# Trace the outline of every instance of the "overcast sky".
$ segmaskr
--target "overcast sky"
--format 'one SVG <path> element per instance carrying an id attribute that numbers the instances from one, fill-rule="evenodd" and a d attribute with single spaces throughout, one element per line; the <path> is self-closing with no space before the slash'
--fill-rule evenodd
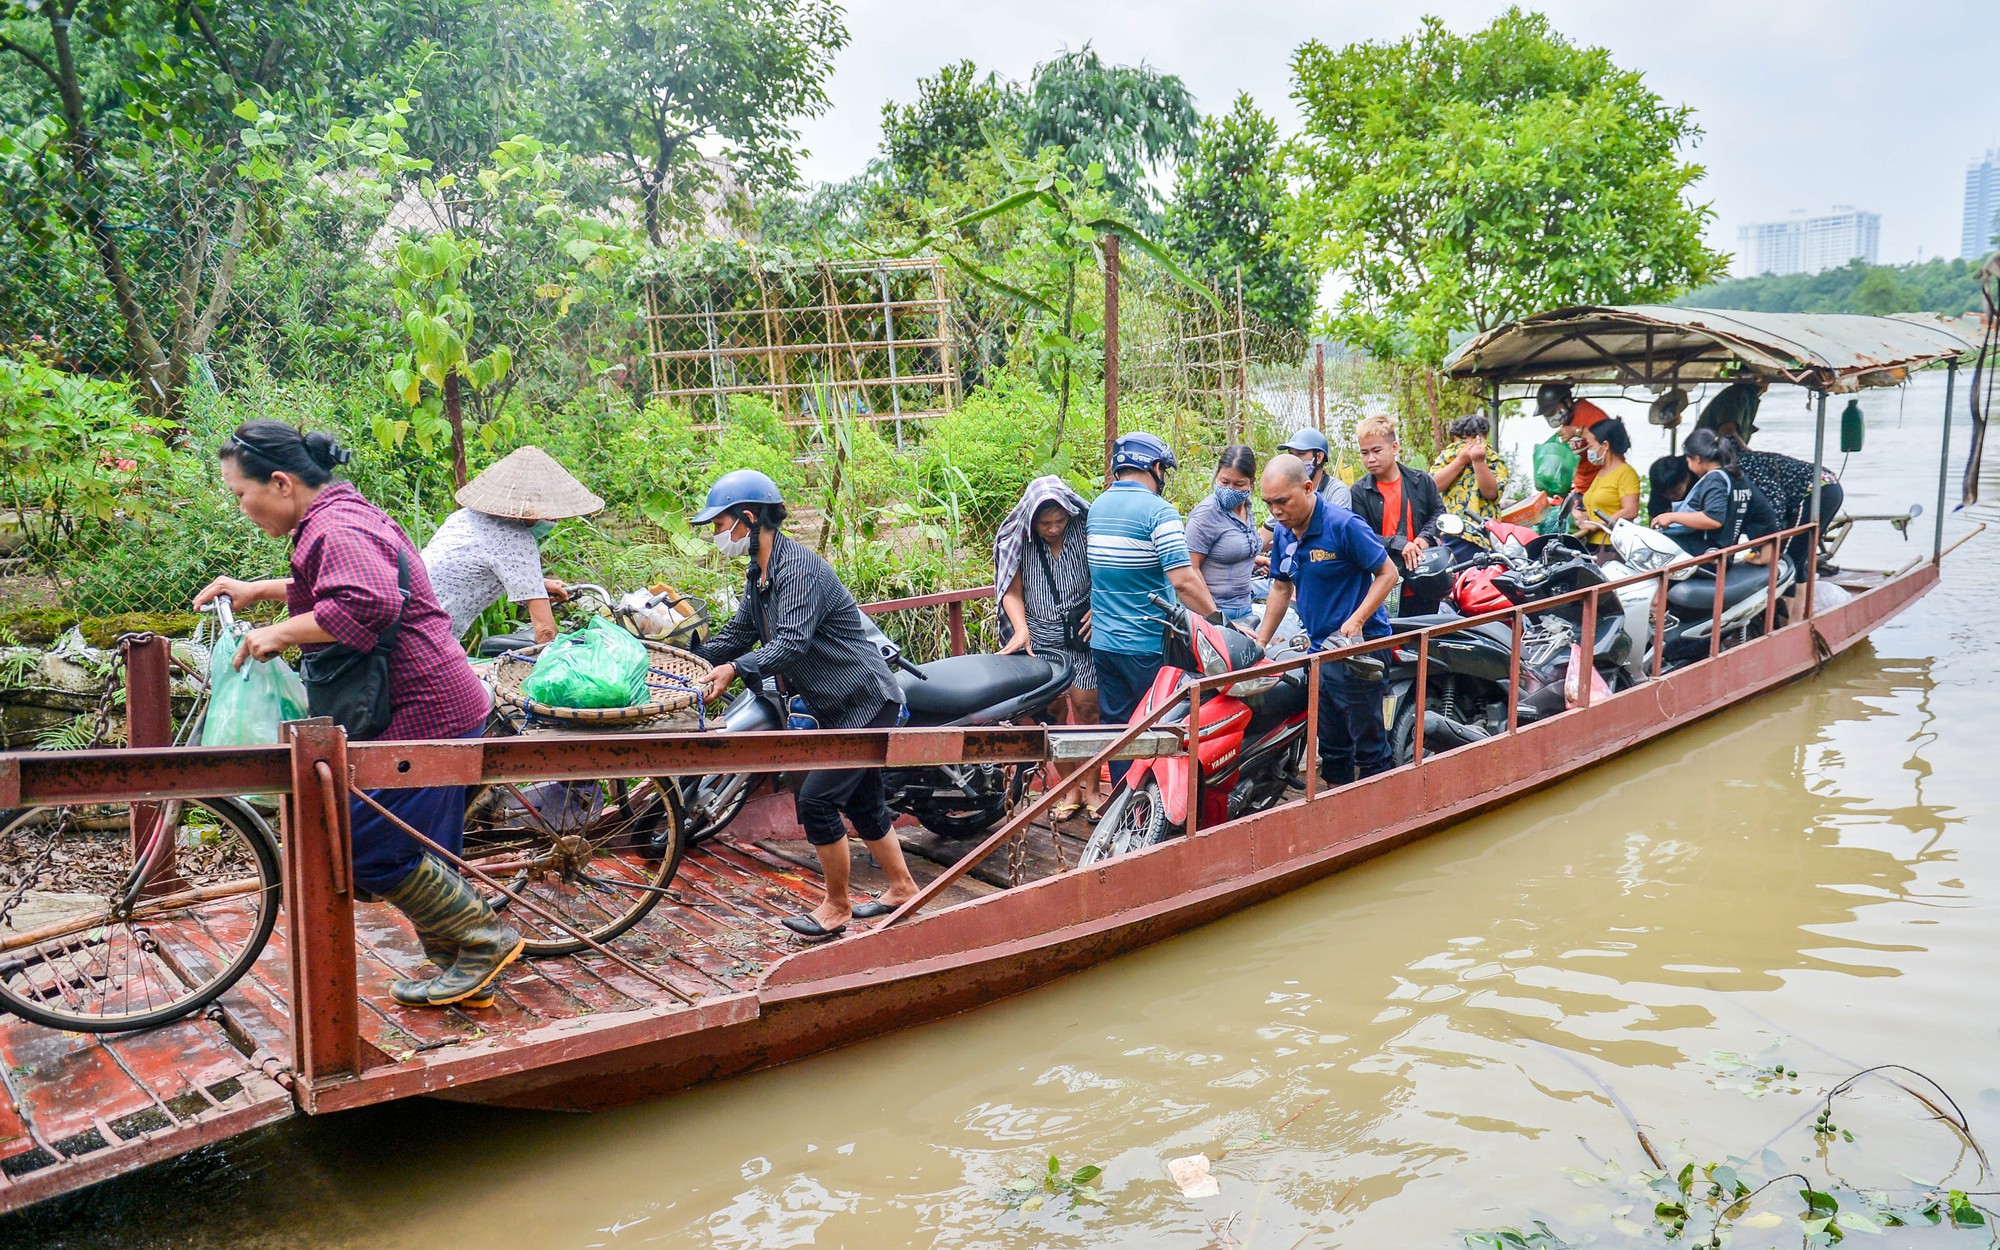
<path id="1" fill-rule="evenodd" d="M 1692 0 L 1638 4 L 1613 0 L 1553 0 L 1537 5 L 1572 41 L 1608 47 L 1619 65 L 1638 69 L 1666 100 L 1692 106 L 1705 133 L 1693 155 L 1709 169 L 1694 194 L 1713 205 L 1712 242 L 1733 251 L 1739 224 L 1845 203 L 1882 213 L 1881 261 L 1894 263 L 1957 253 L 1965 167 L 2000 139 L 2000 4 L 1993 0 Z M 1459 31 L 1484 26 L 1505 4 L 1446 0 L 1416 6 L 1345 0 L 1232 3 L 1220 0 L 847 0 L 851 45 L 840 55 L 831 85 L 833 109 L 805 125 L 808 178 L 830 180 L 851 176 L 876 152 L 882 102 L 913 98 L 916 78 L 964 56 L 1019 80 L 1055 51 L 1091 42 L 1109 62 L 1147 62 L 1184 77 L 1204 112 L 1223 110 L 1244 89 L 1291 134 L 1298 118 L 1290 98 L 1290 54 L 1309 37 L 1330 44 L 1400 38 L 1431 12 Z"/>

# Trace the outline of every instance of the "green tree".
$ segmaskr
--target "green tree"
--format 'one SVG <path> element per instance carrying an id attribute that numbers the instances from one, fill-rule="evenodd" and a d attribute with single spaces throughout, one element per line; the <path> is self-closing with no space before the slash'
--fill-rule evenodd
<path id="1" fill-rule="evenodd" d="M 906 106 L 890 100 L 883 105 L 881 150 L 889 162 L 897 185 L 907 194 L 921 197 L 929 192 L 934 179 L 955 183 L 965 180 L 967 157 L 987 149 L 994 129 L 1019 133 L 1026 99 L 1021 87 L 991 72 L 982 76 L 969 58 L 943 67 L 934 75 L 918 78 L 916 100 Z"/>
<path id="2" fill-rule="evenodd" d="M 1914 310 L 1915 305 L 1911 295 L 1897 280 L 1894 271 L 1884 266 L 1870 269 L 1854 290 L 1851 300 L 1855 311 L 1872 315 L 1883 315 Z"/>
<path id="3" fill-rule="evenodd" d="M 639 194 L 646 235 L 656 245 L 664 242 L 673 223 L 699 219 L 696 193 L 715 189 L 719 179 L 697 145 L 704 140 L 719 143 L 721 156 L 746 188 L 787 187 L 796 180 L 798 119 L 821 114 L 829 104 L 824 85 L 835 54 L 849 38 L 835 0 L 577 0 L 578 37 L 571 71 L 558 89 L 574 148 L 617 156 Z"/>
<path id="4" fill-rule="evenodd" d="M 1983 309 L 1975 261 L 1936 258 L 1907 266 L 1870 266 L 1857 259 L 1849 265 L 1816 273 L 1757 277 L 1726 281 L 1691 291 L 1674 302 L 1686 306 L 1780 312 L 1823 312 L 1878 313 L 1922 310 L 1953 316 Z"/>
<path id="5" fill-rule="evenodd" d="M 1094 165 L 1102 166 L 1104 187 L 1121 209 L 1149 227 L 1158 221 L 1159 203 L 1149 183 L 1155 173 L 1190 156 L 1200 119 L 1192 96 L 1179 76 L 1161 73 L 1143 62 L 1137 66 L 1107 65 L 1088 43 L 1081 50 L 1066 51 L 1036 68 L 1029 90 L 1024 125 L 1024 148 L 1031 154 L 1045 147 L 1059 148 L 1072 171 L 1078 174 Z"/>
<path id="6" fill-rule="evenodd" d="M 124 360 L 102 364 L 126 367 L 139 378 L 138 399 L 155 416 L 173 417 L 193 360 L 204 351 L 226 310 L 242 255 L 268 239 L 276 190 L 295 142 L 294 118 L 318 83 L 353 52 L 356 33 L 370 25 L 361 6 L 255 0 L 144 4 L 102 0 L 0 0 L 0 60 L 15 80 L 6 95 L 26 101 L 36 116 L 24 126 L 0 124 L 0 179 L 9 189 L 11 223 L 54 265 L 65 241 L 87 254 L 108 304 L 120 323 Z"/>
<path id="7" fill-rule="evenodd" d="M 1230 112 L 1204 119 L 1192 159 L 1180 165 L 1174 199 L 1167 212 L 1163 240 L 1213 284 L 1227 290 L 1241 271 L 1245 307 L 1269 323 L 1303 331 L 1315 304 L 1315 276 L 1309 266 L 1289 253 L 1283 233 L 1294 200 L 1284 181 L 1277 127 L 1245 93 L 1238 96 Z"/>
<path id="8" fill-rule="evenodd" d="M 1688 108 L 1666 104 L 1635 72 L 1618 68 L 1604 49 L 1580 47 L 1559 36 L 1544 17 L 1514 8 L 1477 33 L 1459 36 L 1428 17 L 1417 34 L 1393 43 L 1356 43 L 1337 51 L 1312 40 L 1294 55 L 1294 81 L 1305 124 L 1293 151 L 1301 187 L 1294 229 L 1344 288 L 1333 332 L 1379 355 L 1439 363 L 1452 339 L 1552 305 L 1661 301 L 1718 273 L 1722 259 L 1702 242 L 1709 209 L 1685 198 L 1704 171 L 1680 153 L 1700 133 Z"/>

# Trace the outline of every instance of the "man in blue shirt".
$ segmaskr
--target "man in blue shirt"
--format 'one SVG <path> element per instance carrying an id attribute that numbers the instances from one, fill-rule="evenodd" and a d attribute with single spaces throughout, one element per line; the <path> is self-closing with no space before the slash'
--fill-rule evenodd
<path id="1" fill-rule="evenodd" d="M 1294 455 L 1278 455 L 1267 465 L 1260 487 L 1274 523 L 1271 591 L 1257 641 L 1265 647 L 1294 600 L 1315 650 L 1345 646 L 1392 632 L 1383 604 L 1400 576 L 1382 541 L 1356 513 L 1329 504 L 1315 492 L 1307 466 Z M 1350 662 L 1332 661 L 1320 665 L 1319 745 L 1321 777 L 1335 787 L 1388 770 L 1392 761 L 1381 705 L 1379 669 L 1372 675 L 1359 675 Z"/>
<path id="2" fill-rule="evenodd" d="M 1175 456 L 1162 440 L 1146 432 L 1121 435 L 1114 447 L 1112 484 L 1092 503 L 1088 515 L 1088 559 L 1091 577 L 1090 645 L 1097 676 L 1100 712 L 1107 723 L 1124 723 L 1130 719 L 1162 665 L 1163 617 L 1149 597 L 1176 595 L 1191 610 L 1208 616 L 1217 612 L 1209 590 L 1189 560 L 1183 520 L 1173 506 L 1160 497 L 1167 471 L 1176 466 Z M 1111 764 L 1114 782 L 1122 779 L 1128 765 L 1122 761 Z"/>

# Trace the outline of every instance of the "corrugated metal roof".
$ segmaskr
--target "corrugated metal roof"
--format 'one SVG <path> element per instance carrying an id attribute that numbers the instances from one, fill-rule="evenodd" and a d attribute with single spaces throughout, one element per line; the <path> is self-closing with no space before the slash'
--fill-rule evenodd
<path id="1" fill-rule="evenodd" d="M 1653 387 L 1734 377 L 1747 372 L 1820 390 L 1840 392 L 1901 383 L 1912 368 L 1976 351 L 1974 344 L 1929 315 L 1886 317 L 1844 314 L 1793 314 L 1653 306 L 1581 306 L 1537 314 L 1493 329 L 1460 346 L 1444 363 L 1446 374 L 1507 384 L 1549 381 L 1598 382 Z"/>

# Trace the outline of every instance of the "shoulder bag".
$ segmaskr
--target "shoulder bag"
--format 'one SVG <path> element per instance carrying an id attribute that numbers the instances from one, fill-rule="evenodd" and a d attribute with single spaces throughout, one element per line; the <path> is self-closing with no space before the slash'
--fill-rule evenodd
<path id="1" fill-rule="evenodd" d="M 1084 631 L 1084 619 L 1091 609 L 1088 600 L 1067 606 L 1063 613 L 1063 648 L 1073 651 L 1087 651 L 1090 646 Z M 1045 545 L 1037 535 L 1030 538 L 1049 586 L 1051 597 L 1059 606 L 1063 600 L 1063 591 L 1053 572 Z"/>
<path id="2" fill-rule="evenodd" d="M 389 675 L 390 662 L 408 606 L 410 583 L 407 552 L 397 549 L 398 583 L 401 597 L 395 618 L 380 632 L 375 646 L 367 652 L 335 643 L 303 654 L 299 675 L 306 688 L 310 715 L 317 717 L 329 717 L 345 729 L 352 740 L 373 740 L 386 730 L 393 716 Z"/>

